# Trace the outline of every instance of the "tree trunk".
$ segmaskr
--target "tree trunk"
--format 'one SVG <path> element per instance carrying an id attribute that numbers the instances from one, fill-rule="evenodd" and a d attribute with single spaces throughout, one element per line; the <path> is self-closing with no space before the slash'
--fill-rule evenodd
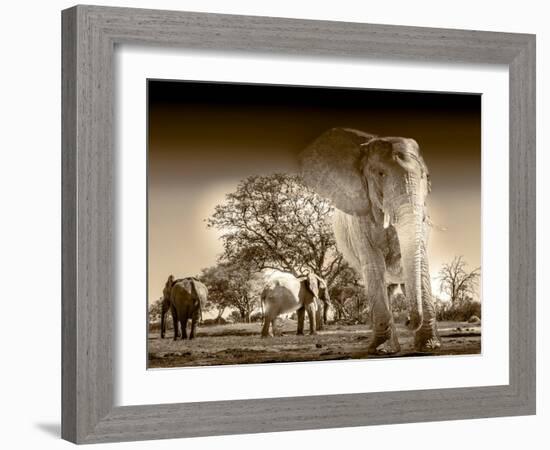
<path id="1" fill-rule="evenodd" d="M 216 320 L 216 321 L 220 321 L 218 320 L 223 316 L 224 310 L 225 312 L 226 307 L 224 307 L 219 309 L 218 310 L 218 314 Z"/>
<path id="2" fill-rule="evenodd" d="M 242 322 L 245 323 L 250 323 L 250 313 L 245 309 L 239 309 L 239 314 L 240 312 Z"/>

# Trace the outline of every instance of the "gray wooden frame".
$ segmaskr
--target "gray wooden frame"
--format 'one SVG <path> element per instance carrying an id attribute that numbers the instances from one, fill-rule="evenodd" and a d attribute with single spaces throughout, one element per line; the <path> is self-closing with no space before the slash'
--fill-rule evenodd
<path id="1" fill-rule="evenodd" d="M 86 443 L 341 427 L 396 423 L 535 414 L 535 35 L 380 25 L 87 6 L 76 6 L 62 12 L 62 234 L 62 438 L 78 443 Z M 112 356 L 115 267 L 113 259 L 114 176 L 113 109 L 113 55 L 115 44 L 147 44 L 170 47 L 358 58 L 372 57 L 428 61 L 503 64 L 509 67 L 510 95 L 510 277 L 509 281 L 510 303 L 510 377 L 508 385 L 482 387 L 250 400 L 114 407 Z"/>

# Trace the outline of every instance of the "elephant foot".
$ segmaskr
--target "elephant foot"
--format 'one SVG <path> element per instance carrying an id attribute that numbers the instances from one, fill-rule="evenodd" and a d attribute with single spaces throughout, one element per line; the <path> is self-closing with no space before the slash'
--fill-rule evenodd
<path id="1" fill-rule="evenodd" d="M 400 346 L 396 336 L 392 332 L 388 335 L 373 336 L 367 349 L 367 353 L 375 355 L 377 354 L 384 355 L 394 354 L 400 352 Z"/>
<path id="2" fill-rule="evenodd" d="M 427 328 L 422 328 L 416 332 L 415 337 L 414 343 L 414 347 L 417 352 L 435 352 L 439 350 L 441 346 L 441 343 L 435 326 Z"/>
<path id="3" fill-rule="evenodd" d="M 390 355 L 394 354 L 399 353 L 401 349 L 399 344 L 391 342 L 391 340 L 386 340 L 377 350 L 377 354 L 384 355 Z"/>
<path id="4" fill-rule="evenodd" d="M 313 336 L 317 335 L 317 331 L 310 331 L 309 335 L 312 336 Z"/>
<path id="5" fill-rule="evenodd" d="M 303 331 L 299 331 L 295 334 L 299 336 L 303 336 L 304 334 L 304 332 Z"/>

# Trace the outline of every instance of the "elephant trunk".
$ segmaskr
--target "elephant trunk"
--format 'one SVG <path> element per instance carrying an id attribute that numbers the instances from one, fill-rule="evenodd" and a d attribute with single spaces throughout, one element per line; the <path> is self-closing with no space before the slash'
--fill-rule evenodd
<path id="1" fill-rule="evenodd" d="M 423 272 L 427 266 L 426 264 L 424 222 L 424 210 L 423 206 L 416 203 L 414 196 L 409 194 L 409 200 L 396 208 L 395 213 L 396 222 L 393 224 L 396 230 L 400 245 L 402 267 L 409 305 L 410 320 L 408 325 L 410 329 L 416 331 L 422 326 L 423 308 L 422 296 L 423 296 L 422 288 Z"/>

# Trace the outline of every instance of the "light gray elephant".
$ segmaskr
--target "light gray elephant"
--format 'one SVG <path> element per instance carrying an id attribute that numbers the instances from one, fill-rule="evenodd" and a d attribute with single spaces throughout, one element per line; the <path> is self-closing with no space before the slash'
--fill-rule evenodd
<path id="1" fill-rule="evenodd" d="M 421 155 L 418 144 L 413 139 L 397 137 L 380 137 L 353 129 L 336 128 L 326 131 L 300 154 L 301 173 L 305 183 L 322 196 L 330 200 L 337 209 L 333 217 L 333 224 L 337 246 L 347 260 L 362 276 L 367 295 L 372 303 L 373 321 L 373 337 L 368 346 L 368 353 L 384 352 L 393 353 L 400 351 L 387 290 L 389 284 L 404 283 L 409 304 L 409 328 L 415 332 L 415 350 L 420 351 L 434 351 L 440 347 L 428 263 L 427 246 L 429 222 L 425 201 L 431 187 L 427 167 Z"/>
<path id="2" fill-rule="evenodd" d="M 313 274 L 300 278 L 285 276 L 277 277 L 268 283 L 262 292 L 261 299 L 264 306 L 264 322 L 261 335 L 266 338 L 269 334 L 270 323 L 275 333 L 275 321 L 279 315 L 296 311 L 298 320 L 297 335 L 303 335 L 305 313 L 307 313 L 310 326 L 310 334 L 314 335 L 318 330 L 322 329 L 323 319 L 327 315 L 322 313 L 322 309 L 326 310 L 330 301 L 327 284 L 323 279 Z"/>
<path id="3" fill-rule="evenodd" d="M 163 299 L 161 315 L 161 338 L 165 337 L 165 315 L 169 308 L 172 316 L 174 327 L 174 341 L 180 337 L 180 326 L 181 328 L 181 339 L 187 339 L 187 325 L 189 318 L 192 321 L 189 339 L 195 338 L 197 324 L 202 314 L 202 306 L 207 302 L 208 290 L 205 285 L 195 278 L 191 277 L 180 279 L 174 279 L 173 275 L 170 275 L 163 290 Z"/>

